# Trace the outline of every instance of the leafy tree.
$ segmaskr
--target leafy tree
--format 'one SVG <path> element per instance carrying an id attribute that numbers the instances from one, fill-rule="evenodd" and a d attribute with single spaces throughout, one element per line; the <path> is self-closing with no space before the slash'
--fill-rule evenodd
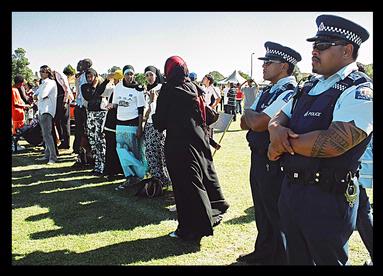
<path id="1" fill-rule="evenodd" d="M 373 79 L 373 64 L 371 64 L 365 65 L 360 62 L 356 62 L 357 66 L 358 66 L 358 70 L 362 71 L 363 72 L 372 79 Z"/>
<path id="2" fill-rule="evenodd" d="M 296 79 L 297 82 L 299 82 L 304 76 L 301 72 L 298 66 L 299 65 L 296 65 L 293 71 L 293 74 L 292 74 Z"/>
<path id="3" fill-rule="evenodd" d="M 148 85 L 147 84 L 147 81 L 145 75 L 142 73 L 137 73 L 136 75 L 135 73 L 135 78 L 136 82 L 144 86 Z"/>
<path id="4" fill-rule="evenodd" d="M 76 70 L 69 64 L 64 68 L 63 73 L 67 76 L 71 76 L 76 74 Z"/>
<path id="5" fill-rule="evenodd" d="M 213 77 L 214 81 L 219 81 L 225 78 L 222 74 L 217 71 L 213 71 L 208 74 L 211 74 Z"/>
<path id="6" fill-rule="evenodd" d="M 372 80 L 373 78 L 373 64 L 367 64 L 369 65 L 365 65 L 365 72 Z"/>
<path id="7" fill-rule="evenodd" d="M 28 59 L 25 54 L 26 54 L 26 51 L 22 48 L 17 48 L 12 55 L 12 84 L 14 78 L 17 74 L 21 74 L 25 79 L 27 81 L 33 81 L 34 76 L 33 72 L 28 66 L 30 63 Z"/>
<path id="8" fill-rule="evenodd" d="M 247 74 L 241 71 L 238 71 L 239 75 L 243 77 L 244 79 L 249 80 L 251 77 Z"/>

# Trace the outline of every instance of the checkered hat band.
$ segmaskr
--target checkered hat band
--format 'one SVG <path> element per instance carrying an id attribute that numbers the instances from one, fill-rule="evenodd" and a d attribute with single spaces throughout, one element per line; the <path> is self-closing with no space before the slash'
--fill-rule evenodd
<path id="1" fill-rule="evenodd" d="M 281 51 L 274 49 L 267 48 L 266 50 L 266 54 L 269 54 L 276 55 L 282 58 L 288 62 L 289 63 L 293 63 L 291 64 L 295 65 L 297 64 L 297 60 L 293 57 Z"/>
<path id="2" fill-rule="evenodd" d="M 322 25 L 323 23 L 319 26 L 318 31 L 321 32 L 326 32 L 332 34 L 337 33 L 335 34 L 340 34 L 345 38 L 350 41 L 351 41 L 359 46 L 362 44 L 362 40 L 359 36 L 352 32 L 348 30 L 343 29 L 332 26 L 326 26 Z"/>

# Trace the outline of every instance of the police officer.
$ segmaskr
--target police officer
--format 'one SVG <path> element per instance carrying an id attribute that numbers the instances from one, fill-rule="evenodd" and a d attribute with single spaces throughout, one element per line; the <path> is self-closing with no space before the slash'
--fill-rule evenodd
<path id="1" fill-rule="evenodd" d="M 316 36 L 306 40 L 313 42 L 312 61 L 312 72 L 320 75 L 310 79 L 269 123 L 270 142 L 268 153 L 270 160 L 278 160 L 281 156 L 281 169 L 285 173 L 278 204 L 283 231 L 285 235 L 289 264 L 298 265 L 346 265 L 348 258 L 348 241 L 355 227 L 359 200 L 356 176 L 359 165 L 359 160 L 370 140 L 373 127 L 372 110 L 372 81 L 363 73 L 357 71 L 356 60 L 360 45 L 369 38 L 369 33 L 361 26 L 344 18 L 331 15 L 319 15 L 316 20 L 318 28 Z"/>
<path id="2" fill-rule="evenodd" d="M 250 182 L 255 211 L 255 217 L 258 233 L 255 244 L 255 249 L 252 253 L 239 256 L 238 261 L 254 264 L 285 264 L 286 260 L 279 220 L 278 206 L 277 206 L 283 174 L 280 170 L 279 161 L 270 161 L 267 157 L 267 151 L 269 142 L 269 134 L 267 128 L 270 118 L 274 116 L 291 97 L 297 84 L 295 78 L 292 74 L 295 66 L 301 59 L 300 54 L 288 47 L 272 42 L 265 42 L 266 56 L 258 59 L 264 60 L 263 69 L 263 78 L 271 82 L 271 84 L 261 91 L 258 95 L 250 109 L 246 109 L 244 114 L 241 118 L 241 129 L 248 129 L 247 138 L 251 151 L 251 159 Z"/>

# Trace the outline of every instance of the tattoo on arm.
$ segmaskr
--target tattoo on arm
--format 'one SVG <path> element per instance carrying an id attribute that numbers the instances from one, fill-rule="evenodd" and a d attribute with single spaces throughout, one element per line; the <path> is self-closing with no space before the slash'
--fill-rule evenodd
<path id="1" fill-rule="evenodd" d="M 367 134 L 362 130 L 355 126 L 354 120 L 348 123 L 344 122 L 334 122 L 330 125 L 329 129 L 321 131 L 318 136 L 312 148 L 311 155 L 313 157 L 332 157 L 340 155 L 358 144 L 366 138 Z"/>

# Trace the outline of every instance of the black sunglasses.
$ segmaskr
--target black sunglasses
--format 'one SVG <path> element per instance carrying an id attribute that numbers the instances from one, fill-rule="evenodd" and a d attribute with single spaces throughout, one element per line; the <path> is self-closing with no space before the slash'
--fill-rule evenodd
<path id="1" fill-rule="evenodd" d="M 273 63 L 279 64 L 283 62 L 275 60 L 266 60 L 268 61 L 264 61 L 263 64 L 264 65 L 268 66 L 269 65 Z"/>
<path id="2" fill-rule="evenodd" d="M 313 45 L 313 49 L 320 50 L 318 51 L 323 51 L 333 46 L 342 45 L 344 46 L 348 43 L 342 42 L 336 42 L 322 41 L 320 42 L 314 42 Z"/>

